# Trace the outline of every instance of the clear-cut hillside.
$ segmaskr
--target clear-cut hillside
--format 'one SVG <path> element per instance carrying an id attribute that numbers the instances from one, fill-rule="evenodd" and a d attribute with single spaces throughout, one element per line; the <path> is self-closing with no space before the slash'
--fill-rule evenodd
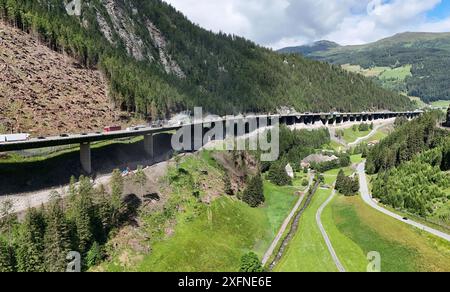
<path id="1" fill-rule="evenodd" d="M 51 50 L 46 46 L 39 44 L 38 40 L 29 34 L 0 23 L 0 132 L 30 132 L 35 136 L 57 134 L 65 132 L 73 132 L 92 131 L 100 129 L 106 125 L 119 122 L 121 115 L 110 102 L 107 96 L 107 84 L 99 71 L 87 69 L 80 67 L 75 60 Z"/>

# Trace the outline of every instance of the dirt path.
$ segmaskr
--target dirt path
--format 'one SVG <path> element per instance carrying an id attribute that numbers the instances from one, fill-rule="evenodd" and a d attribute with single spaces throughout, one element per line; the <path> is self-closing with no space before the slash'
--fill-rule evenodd
<path id="1" fill-rule="evenodd" d="M 316 214 L 316 221 L 319 228 L 324 239 L 328 249 L 336 266 L 340 273 L 341 272 L 346 272 L 345 268 L 344 267 L 340 261 L 335 251 L 323 225 L 321 221 L 321 218 L 323 211 L 326 207 L 333 199 L 336 193 L 336 191 L 333 186 L 333 190 L 332 193 L 328 199 L 321 205 Z"/>

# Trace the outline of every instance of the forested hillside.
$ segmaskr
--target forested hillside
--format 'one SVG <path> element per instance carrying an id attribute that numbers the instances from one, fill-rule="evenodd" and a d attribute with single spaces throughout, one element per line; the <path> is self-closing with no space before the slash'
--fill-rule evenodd
<path id="1" fill-rule="evenodd" d="M 369 153 L 367 159 L 367 171 L 371 174 L 390 169 L 399 165 L 404 162 L 410 161 L 418 154 L 430 149 L 434 149 L 441 145 L 448 135 L 448 132 L 437 127 L 437 114 L 433 113 L 428 113 L 412 121 L 408 122 L 402 119 L 396 121 L 397 126 L 396 130 L 372 149 Z"/>
<path id="2" fill-rule="evenodd" d="M 402 91 L 411 96 L 419 97 L 426 102 L 441 100 L 450 100 L 450 90 L 448 86 L 450 79 L 448 72 L 450 65 L 450 33 L 404 33 L 370 44 L 358 46 L 323 46 L 324 41 L 314 45 L 287 48 L 288 52 L 301 54 L 313 59 L 319 60 L 341 65 L 347 64 L 361 66 L 361 68 L 345 66 L 368 77 L 374 77 L 377 82 L 387 88 Z M 285 48 L 279 52 L 285 52 Z"/>
<path id="3" fill-rule="evenodd" d="M 159 0 L 139 1 L 111 0 L 99 0 L 83 1 L 81 16 L 68 16 L 62 0 L 35 1 L 31 0 L 0 0 L 0 16 L 8 23 L 34 35 L 43 43 L 55 50 L 75 57 L 81 66 L 99 68 L 105 75 L 109 83 L 110 94 L 117 107 L 151 118 L 162 117 L 174 112 L 195 106 L 202 106 L 211 112 L 220 114 L 244 111 L 273 111 L 282 106 L 295 107 L 298 111 L 357 110 L 388 109 L 394 110 L 411 108 L 411 104 L 406 98 L 380 88 L 360 75 L 348 73 L 339 67 L 304 59 L 298 56 L 282 56 L 237 36 L 211 33 L 193 24 L 185 17 L 170 6 Z"/>
<path id="4" fill-rule="evenodd" d="M 429 113 L 413 121 L 398 125 L 397 130 L 368 153 L 367 168 L 369 173 L 377 173 L 373 182 L 373 196 L 383 203 L 398 209 L 431 219 L 439 224 L 450 226 L 450 137 L 447 132 L 436 127 L 436 120 L 433 114 Z"/>

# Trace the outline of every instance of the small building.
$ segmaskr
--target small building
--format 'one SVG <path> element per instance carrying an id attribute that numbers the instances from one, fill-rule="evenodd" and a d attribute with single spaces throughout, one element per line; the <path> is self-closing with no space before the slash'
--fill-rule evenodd
<path id="1" fill-rule="evenodd" d="M 292 180 L 295 176 L 294 171 L 291 165 L 289 164 L 287 164 L 285 168 L 287 174 Z"/>
<path id="2" fill-rule="evenodd" d="M 309 169 L 311 167 L 310 163 L 306 162 L 304 162 L 302 161 L 300 165 L 302 169 L 306 169 L 304 168 Z"/>

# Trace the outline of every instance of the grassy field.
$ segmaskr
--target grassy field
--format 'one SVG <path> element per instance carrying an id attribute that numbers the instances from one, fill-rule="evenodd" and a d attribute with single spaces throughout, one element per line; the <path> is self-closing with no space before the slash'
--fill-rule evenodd
<path id="1" fill-rule="evenodd" d="M 342 65 L 342 68 L 348 71 L 361 74 L 367 77 L 377 77 L 381 80 L 390 80 L 395 79 L 400 81 L 404 81 L 407 77 L 412 76 L 411 71 L 413 65 L 407 65 L 400 67 L 395 68 L 387 67 L 374 67 L 365 69 L 358 65 L 344 64 L 346 65 Z"/>
<path id="2" fill-rule="evenodd" d="M 357 154 L 359 155 L 353 155 L 349 158 L 351 158 L 351 163 L 354 164 L 361 164 L 359 163 L 363 162 L 364 159 L 363 159 L 361 154 Z"/>
<path id="3" fill-rule="evenodd" d="M 395 68 L 390 69 L 392 68 L 387 69 L 382 73 L 380 74 L 379 78 L 382 80 L 391 80 L 393 79 L 401 81 L 405 81 L 407 77 L 408 77 L 412 76 L 411 69 L 412 69 L 412 65 L 406 65 L 401 67 Z"/>
<path id="4" fill-rule="evenodd" d="M 390 67 L 374 67 L 366 69 L 363 68 L 359 65 L 355 65 L 346 64 L 342 65 L 343 69 L 354 73 L 358 73 L 364 75 L 362 76 L 371 77 L 377 77 L 387 70 L 390 70 Z"/>
<path id="5" fill-rule="evenodd" d="M 448 100 L 439 100 L 441 101 L 432 102 L 431 104 L 433 107 L 448 108 L 450 104 L 450 101 Z"/>
<path id="6" fill-rule="evenodd" d="M 410 100 L 411 100 L 416 103 L 418 108 L 422 109 L 427 107 L 427 104 L 420 99 L 419 97 L 415 97 L 409 96 Z"/>
<path id="7" fill-rule="evenodd" d="M 325 184 L 330 186 L 333 185 L 340 170 L 341 169 L 334 169 L 323 173 L 323 175 L 325 179 Z M 345 168 L 343 168 L 345 174 L 347 175 L 351 175 L 354 171 L 349 167 Z M 352 156 L 352 161 L 357 161 L 359 156 L 360 155 L 356 156 Z"/>
<path id="8" fill-rule="evenodd" d="M 333 224 L 340 233 L 330 232 L 330 237 L 340 257 L 349 271 L 365 271 L 363 264 L 365 255 L 371 251 L 378 251 L 381 255 L 381 265 L 382 271 L 450 271 L 450 244 L 382 214 L 366 205 L 360 197 L 348 197 L 338 196 L 325 211 L 324 216 L 327 230 L 333 230 Z M 354 258 L 354 260 L 346 260 L 347 256 Z M 359 248 L 355 249 L 355 243 Z"/>
<path id="9" fill-rule="evenodd" d="M 256 252 L 260 258 L 268 248 L 285 219 L 298 199 L 295 193 L 296 188 L 291 186 L 281 188 L 265 181 L 264 188 L 266 200 L 264 206 L 257 208 L 251 208 L 246 204 L 234 197 L 224 196 L 217 198 L 209 204 L 200 203 L 188 194 L 173 194 L 174 197 L 180 196 L 181 199 L 165 208 L 164 212 L 171 212 L 175 214 L 169 225 L 153 216 L 140 218 L 154 226 L 159 222 L 163 227 L 158 229 L 167 230 L 167 226 L 171 226 L 173 235 L 167 236 L 163 235 L 159 239 L 151 241 L 151 253 L 138 256 L 135 264 L 127 266 L 121 264 L 120 254 L 104 266 L 105 271 L 165 271 L 198 272 L 239 271 L 241 256 L 250 251 Z M 208 180 L 220 180 L 221 176 L 214 173 L 214 161 L 210 161 L 205 157 L 201 160 L 189 161 L 182 163 L 181 167 L 192 173 L 201 169 L 208 170 Z M 149 238 L 153 234 L 147 230 Z M 179 211 L 180 207 L 183 211 Z"/>
<path id="10" fill-rule="evenodd" d="M 367 256 L 369 252 L 375 251 L 381 254 L 381 269 L 386 272 L 413 271 L 450 271 L 450 243 L 439 239 L 385 215 L 366 205 L 359 196 L 349 197 L 337 195 L 325 209 L 322 215 L 322 222 L 337 254 L 347 271 L 356 272 L 365 272 L 369 263 Z M 315 221 L 315 215 L 319 206 L 330 196 L 331 190 L 320 189 L 305 213 L 298 232 L 291 243 L 285 255 L 274 271 L 336 271 L 328 251 Z M 324 172 L 325 184 L 331 185 L 335 180 L 339 169 Z M 354 163 L 361 161 L 361 156 L 355 156 L 350 157 Z M 345 168 L 344 170 L 347 176 L 354 171 L 350 168 Z"/>
<path id="11" fill-rule="evenodd" d="M 295 235 L 286 251 L 286 252 L 279 264 L 275 267 L 274 271 L 283 272 L 300 272 L 325 271 L 329 272 L 338 271 L 329 253 L 316 222 L 315 217 L 317 210 L 330 195 L 332 190 L 327 190 L 319 189 L 312 200 L 311 204 L 304 213 L 300 221 L 300 225 L 296 235 Z"/>
<path id="12" fill-rule="evenodd" d="M 381 128 L 381 130 L 377 130 L 374 135 L 367 140 L 367 142 L 369 142 L 380 141 L 388 136 L 388 134 L 385 130 L 384 132 Z"/>
<path id="13" fill-rule="evenodd" d="M 266 183 L 265 187 L 267 200 L 266 207 L 254 209 L 239 201 L 224 197 L 217 200 L 198 218 L 191 222 L 178 222 L 174 236 L 166 240 L 156 243 L 152 248 L 152 253 L 144 258 L 141 264 L 136 269 L 140 271 L 238 271 L 241 256 L 249 251 L 254 251 L 261 257 L 270 244 L 283 221 L 293 206 L 296 199 L 292 191 L 281 189 Z"/>
<path id="14" fill-rule="evenodd" d="M 348 129 L 344 129 L 344 134 L 343 138 L 347 143 L 351 143 L 356 141 L 359 138 L 364 137 L 370 134 L 371 131 L 370 130 L 366 131 L 360 131 L 357 128 L 355 132 L 352 128 L 346 128 Z"/>
<path id="15" fill-rule="evenodd" d="M 342 151 L 344 148 L 344 146 L 335 141 L 332 140 L 330 143 L 330 144 L 324 146 L 323 149 L 326 150 Z"/>

